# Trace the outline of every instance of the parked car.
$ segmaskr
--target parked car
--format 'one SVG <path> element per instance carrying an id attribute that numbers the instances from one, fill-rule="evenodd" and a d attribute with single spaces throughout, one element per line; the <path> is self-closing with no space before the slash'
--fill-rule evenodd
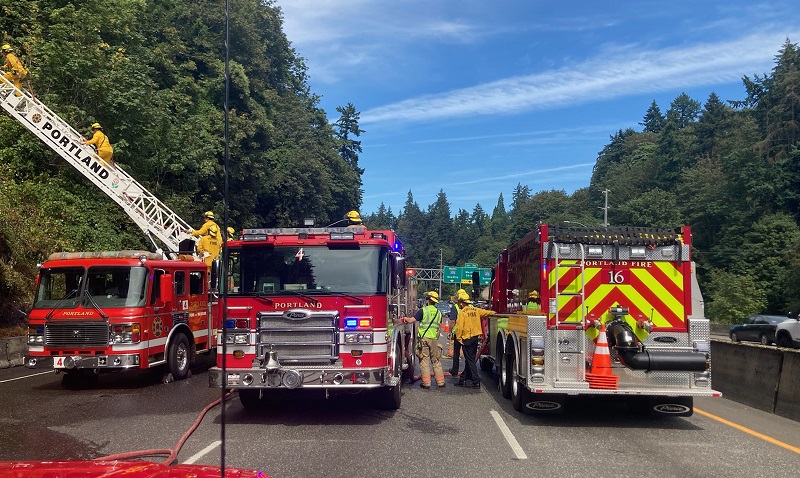
<path id="1" fill-rule="evenodd" d="M 745 320 L 743 324 L 738 324 L 731 326 L 729 334 L 730 339 L 734 342 L 747 341 L 759 342 L 763 345 L 768 345 L 774 343 L 776 339 L 776 331 L 778 324 L 788 320 L 786 316 L 770 315 L 754 315 Z"/>
<path id="2" fill-rule="evenodd" d="M 776 344 L 781 347 L 792 348 L 800 348 L 800 315 L 789 313 L 789 319 L 779 324 L 776 329 Z"/>

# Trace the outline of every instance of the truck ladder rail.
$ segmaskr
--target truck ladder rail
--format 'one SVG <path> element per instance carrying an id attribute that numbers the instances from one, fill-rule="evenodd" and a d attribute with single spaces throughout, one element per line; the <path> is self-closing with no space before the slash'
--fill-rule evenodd
<path id="1" fill-rule="evenodd" d="M 585 323 L 585 245 L 581 243 L 575 244 L 580 249 L 580 259 L 578 263 L 561 263 L 559 256 L 559 246 L 554 242 L 550 243 L 555 265 L 554 270 L 554 286 L 556 306 L 555 319 L 555 332 L 558 336 L 555 348 L 557 358 L 555 362 L 557 379 L 556 386 L 570 387 L 574 386 L 587 387 L 584 365 L 586 357 L 586 347 L 584 335 Z M 578 300 L 579 304 L 576 308 L 579 314 L 579 322 L 562 321 L 559 314 L 563 303 L 572 300 Z M 562 278 L 570 271 L 579 269 L 580 289 L 567 290 L 573 285 L 574 280 L 562 286 Z M 562 357 L 571 356 L 576 363 L 562 364 Z M 562 324 L 571 326 L 562 328 Z M 559 385 L 563 380 L 564 384 Z"/>
<path id="2" fill-rule="evenodd" d="M 161 249 L 156 242 L 156 238 L 166 246 L 168 253 L 177 254 L 180 241 L 191 238 L 184 231 L 190 229 L 188 224 L 128 174 L 118 166 L 108 164 L 96 154 L 91 146 L 82 143 L 83 136 L 43 104 L 24 91 L 17 90 L 12 83 L 0 76 L 0 103 L 10 116 L 26 127 L 43 142 L 86 177 L 118 204 L 148 237 L 156 249 Z"/>

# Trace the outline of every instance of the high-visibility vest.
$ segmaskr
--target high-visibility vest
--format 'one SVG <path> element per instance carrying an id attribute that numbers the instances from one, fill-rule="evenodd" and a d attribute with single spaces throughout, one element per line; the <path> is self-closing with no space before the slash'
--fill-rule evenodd
<path id="1" fill-rule="evenodd" d="M 456 316 L 455 325 L 452 326 L 451 331 L 454 335 L 456 331 L 456 327 L 458 326 L 457 316 L 458 318 L 458 313 L 459 313 L 461 309 L 459 308 L 457 304 L 454 304 L 453 307 L 456 311 Z"/>
<path id="2" fill-rule="evenodd" d="M 418 330 L 419 336 L 422 338 L 429 338 L 436 339 L 439 335 L 439 327 L 441 323 L 441 313 L 434 305 L 429 305 L 422 308 L 422 320 L 419 325 Z"/>

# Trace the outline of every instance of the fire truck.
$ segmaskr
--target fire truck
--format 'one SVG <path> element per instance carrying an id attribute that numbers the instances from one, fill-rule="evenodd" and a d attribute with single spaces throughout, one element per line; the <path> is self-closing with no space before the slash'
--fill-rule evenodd
<path id="1" fill-rule="evenodd" d="M 206 263 L 197 261 L 165 260 L 161 254 L 142 251 L 118 251 L 114 252 L 75 252 L 53 253 L 42 266 L 37 278 L 35 301 L 28 319 L 28 352 L 23 363 L 29 368 L 45 366 L 43 359 L 51 359 L 56 372 L 65 372 L 65 384 L 73 383 L 82 376 L 129 369 L 146 369 L 166 365 L 169 371 L 164 381 L 187 378 L 190 365 L 197 353 L 211 353 L 215 346 L 216 328 L 210 312 Z"/>
<path id="2" fill-rule="evenodd" d="M 481 367 L 485 372 L 497 368 L 501 393 L 520 411 L 530 413 L 558 413 L 564 410 L 568 397 L 624 397 L 633 408 L 660 415 L 689 416 L 693 413 L 693 396 L 722 396 L 711 386 L 710 325 L 703 312 L 702 300 L 691 255 L 691 232 L 688 226 L 672 228 L 612 227 L 591 228 L 556 225 L 541 225 L 500 254 L 493 275 L 491 290 L 492 309 L 497 313 L 488 317 L 481 352 Z M 540 305 L 527 309 L 525 299 L 535 291 L 540 297 Z"/>
<path id="3" fill-rule="evenodd" d="M 224 327 L 218 338 L 217 366 L 209 370 L 209 386 L 237 390 L 241 403 L 248 409 L 260 407 L 264 398 L 312 392 L 323 394 L 372 392 L 380 405 L 387 409 L 398 409 L 401 402 L 401 375 L 403 367 L 403 343 L 395 325 L 401 314 L 408 310 L 404 251 L 401 243 L 392 231 L 371 231 L 362 226 L 336 227 L 244 229 L 238 239 L 228 242 L 222 272 L 227 289 L 219 305 L 226 307 Z"/>
<path id="4" fill-rule="evenodd" d="M 66 371 L 65 381 L 83 373 L 136 368 L 143 369 L 167 364 L 170 372 L 164 380 L 185 378 L 196 353 L 215 351 L 216 332 L 210 310 L 208 290 L 208 272 L 205 263 L 192 256 L 196 241 L 186 233 L 190 226 L 120 167 L 103 161 L 74 128 L 26 91 L 20 91 L 0 76 L 0 105 L 3 109 L 120 206 L 150 240 L 157 252 L 134 251 L 55 253 L 43 264 L 37 278 L 35 303 L 29 316 L 28 353 L 24 363 L 31 368 L 43 366 L 43 358 L 52 358 L 57 372 Z"/>

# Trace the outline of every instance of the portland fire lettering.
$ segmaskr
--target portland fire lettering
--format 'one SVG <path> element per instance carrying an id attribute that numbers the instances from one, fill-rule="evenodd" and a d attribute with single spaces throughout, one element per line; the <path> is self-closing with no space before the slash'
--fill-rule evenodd
<path id="1" fill-rule="evenodd" d="M 107 169 L 91 155 L 86 153 L 82 147 L 74 142 L 59 130 L 55 128 L 51 122 L 47 121 L 42 126 L 41 130 L 45 133 L 66 152 L 82 163 L 97 176 L 102 179 L 107 179 L 110 175 Z"/>

